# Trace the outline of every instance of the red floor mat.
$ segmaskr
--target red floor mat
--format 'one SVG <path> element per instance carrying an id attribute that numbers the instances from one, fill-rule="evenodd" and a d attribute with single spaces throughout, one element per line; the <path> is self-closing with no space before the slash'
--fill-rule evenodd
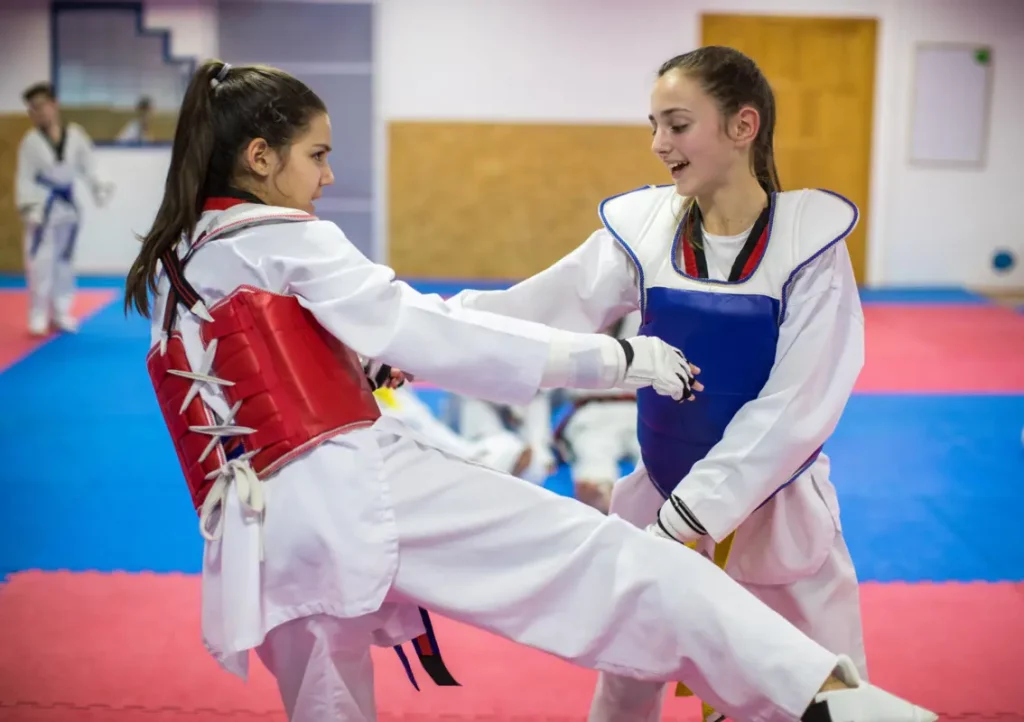
<path id="1" fill-rule="evenodd" d="M 0 290 L 0 372 L 46 342 L 48 338 L 36 338 L 29 335 L 27 329 L 28 296 L 25 290 Z M 116 290 L 81 290 L 76 295 L 72 311 L 76 318 L 81 322 L 111 302 L 117 294 Z"/>
<path id="2" fill-rule="evenodd" d="M 866 323 L 866 363 L 855 390 L 862 392 L 924 393 L 1024 393 L 1024 316 L 1007 307 L 979 305 L 901 305 L 869 304 L 864 307 Z"/>
<path id="3" fill-rule="evenodd" d="M 177 575 L 79 574 L 27 572 L 13 576 L 0 592 L 0 720 L 14 722 L 166 720 L 242 718 L 283 721 L 274 683 L 255 658 L 249 686 L 220 670 L 201 648 L 198 632 L 198 579 Z M 1024 721 L 1024 688 L 1018 677 L 1024 658 L 1024 586 L 1011 584 L 869 585 L 863 587 L 868 649 L 875 680 L 940 712 L 948 719 Z M 378 651 L 377 686 L 382 722 L 583 720 L 595 675 L 539 653 L 443 619 L 437 619 L 439 639 L 451 669 L 464 687 L 443 689 L 426 685 L 420 694 L 412 690 L 391 650 Z M 672 699 L 664 717 L 671 720 L 694 719 L 692 702 Z"/>

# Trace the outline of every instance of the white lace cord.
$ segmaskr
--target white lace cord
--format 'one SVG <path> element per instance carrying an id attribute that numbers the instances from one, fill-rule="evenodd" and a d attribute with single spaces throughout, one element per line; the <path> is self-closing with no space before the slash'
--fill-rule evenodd
<path id="1" fill-rule="evenodd" d="M 263 524 L 266 508 L 262 482 L 258 477 L 248 460 L 258 452 L 252 451 L 230 460 L 204 478 L 215 480 L 205 499 L 200 512 L 200 532 L 205 539 L 212 541 L 220 539 L 223 529 L 223 515 L 218 515 L 211 525 L 211 519 L 215 511 L 222 510 L 226 501 L 228 488 L 233 481 L 237 495 L 244 509 L 259 516 L 259 561 L 264 562 L 264 535 Z"/>
<path id="2" fill-rule="evenodd" d="M 217 469 L 206 475 L 205 480 L 215 480 L 200 509 L 199 527 L 203 538 L 212 541 L 220 540 L 223 530 L 223 516 L 219 515 L 213 520 L 214 513 L 223 510 L 229 486 L 234 482 L 239 499 L 246 510 L 259 515 L 259 559 L 264 562 L 264 548 L 263 525 L 266 507 L 263 484 L 249 462 L 261 449 L 255 449 L 227 461 Z M 169 369 L 168 373 L 194 381 L 183 401 L 179 413 L 184 413 L 188 406 L 199 392 L 202 384 L 213 386 L 233 386 L 234 382 L 214 376 L 211 372 L 218 342 L 214 338 L 204 350 L 199 369 L 195 371 Z M 217 447 L 223 449 L 223 439 L 248 435 L 257 431 L 251 427 L 236 425 L 233 420 L 241 405 L 240 399 L 232 407 L 225 418 L 218 424 L 189 426 L 189 431 L 210 436 L 210 441 L 198 459 L 201 464 Z"/>

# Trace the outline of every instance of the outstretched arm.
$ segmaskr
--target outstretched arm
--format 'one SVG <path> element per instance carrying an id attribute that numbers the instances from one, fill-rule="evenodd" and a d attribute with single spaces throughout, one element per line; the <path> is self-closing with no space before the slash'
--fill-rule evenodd
<path id="1" fill-rule="evenodd" d="M 759 397 L 743 406 L 726 429 L 723 439 L 700 461 L 695 464 L 660 511 L 659 519 L 663 530 L 681 541 L 691 541 L 706 533 L 719 543 L 802 467 L 834 431 L 864 363 L 864 319 L 846 245 L 839 243 L 801 271 L 793 282 L 780 332 L 775 366 Z"/>
<path id="2" fill-rule="evenodd" d="M 607 230 L 601 229 L 592 234 L 588 240 L 550 267 L 506 290 L 496 291 L 463 291 L 447 301 L 453 307 L 468 308 L 541 323 L 560 329 L 589 333 L 600 331 L 630 312 L 639 308 L 639 290 L 635 268 L 626 254 Z"/>
<path id="3" fill-rule="evenodd" d="M 41 165 L 36 143 L 33 134 L 26 134 L 21 141 L 18 151 L 15 185 L 15 197 L 17 209 L 24 222 L 36 225 L 42 221 L 43 207 L 48 193 L 35 179 L 41 168 Z"/>
<path id="4" fill-rule="evenodd" d="M 333 223 L 307 221 L 275 234 L 259 234 L 247 248 L 254 265 L 265 275 L 267 287 L 295 295 L 326 329 L 361 356 L 383 362 L 456 392 L 503 403 L 526 403 L 541 388 L 611 388 L 621 384 L 659 387 L 669 395 L 682 394 L 688 383 L 688 371 L 674 349 L 653 339 L 640 338 L 628 350 L 636 357 L 628 364 L 627 351 L 617 340 L 600 334 L 575 333 L 472 309 L 453 307 L 435 295 L 420 294 L 405 283 L 396 281 L 392 269 L 368 261 Z"/>
<path id="5" fill-rule="evenodd" d="M 106 203 L 113 191 L 113 185 L 102 178 L 97 168 L 95 150 L 93 142 L 89 135 L 80 127 L 76 125 L 69 125 L 68 133 L 74 133 L 75 139 L 73 146 L 76 150 L 75 164 L 77 171 L 89 188 L 97 205 L 102 206 Z"/>

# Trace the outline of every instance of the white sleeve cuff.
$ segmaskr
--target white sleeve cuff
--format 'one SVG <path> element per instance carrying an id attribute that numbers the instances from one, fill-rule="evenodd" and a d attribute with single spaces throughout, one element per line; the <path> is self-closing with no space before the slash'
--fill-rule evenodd
<path id="1" fill-rule="evenodd" d="M 625 354 L 617 340 L 602 334 L 581 334 L 556 330 L 549 345 L 549 352 L 540 388 L 607 389 L 617 387 L 624 376 L 626 363 Z"/>
<path id="2" fill-rule="evenodd" d="M 677 495 L 673 494 L 664 503 L 659 511 L 658 518 L 658 524 L 663 531 L 682 543 L 694 542 L 706 535 L 706 531 L 682 500 Z"/>

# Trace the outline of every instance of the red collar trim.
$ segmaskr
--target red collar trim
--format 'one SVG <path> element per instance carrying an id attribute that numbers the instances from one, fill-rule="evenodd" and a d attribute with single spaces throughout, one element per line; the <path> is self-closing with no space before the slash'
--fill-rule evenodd
<path id="1" fill-rule="evenodd" d="M 203 206 L 203 212 L 210 211 L 223 211 L 238 205 L 252 202 L 252 201 L 231 197 L 218 196 L 207 198 Z"/>

